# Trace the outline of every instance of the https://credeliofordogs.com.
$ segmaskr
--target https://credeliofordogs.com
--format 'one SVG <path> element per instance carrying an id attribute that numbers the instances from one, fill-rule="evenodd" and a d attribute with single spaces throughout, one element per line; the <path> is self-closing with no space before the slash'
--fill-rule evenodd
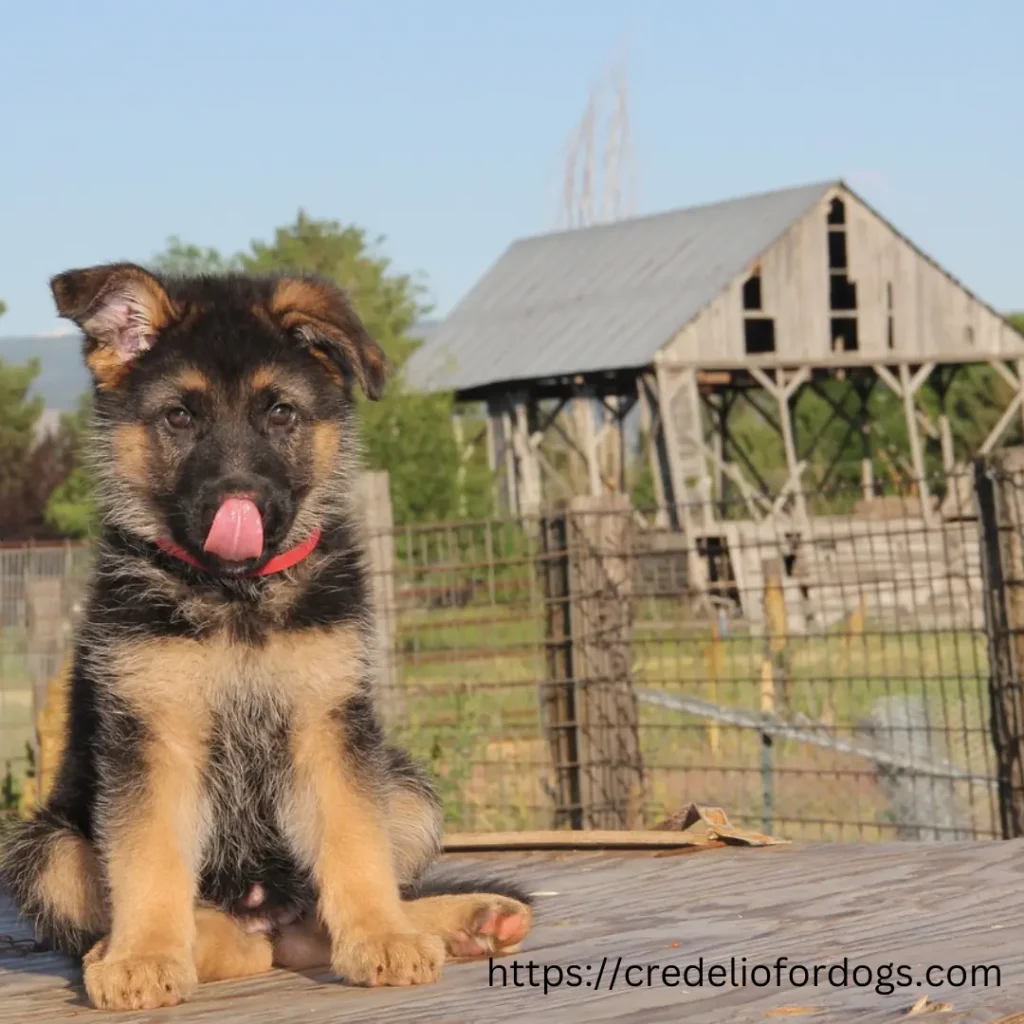
<path id="1" fill-rule="evenodd" d="M 642 987 L 721 988 L 735 987 L 852 988 L 872 989 L 879 995 L 890 995 L 898 991 L 949 986 L 955 988 L 1001 988 L 1002 974 L 999 965 L 931 965 L 916 969 L 906 964 L 886 963 L 873 966 L 862 964 L 851 965 L 849 958 L 827 964 L 801 964 L 781 955 L 772 963 L 749 963 L 747 957 L 731 958 L 727 961 L 706 963 L 703 957 L 687 963 L 664 963 L 624 962 L 623 957 L 604 957 L 592 963 L 557 964 L 513 959 L 489 960 L 488 983 L 489 987 L 541 989 L 544 993 L 561 988 L 579 988 L 605 992 Z"/>

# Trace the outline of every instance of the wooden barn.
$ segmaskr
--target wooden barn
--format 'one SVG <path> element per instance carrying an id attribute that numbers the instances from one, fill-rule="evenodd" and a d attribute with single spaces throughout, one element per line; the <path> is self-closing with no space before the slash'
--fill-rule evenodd
<path id="1" fill-rule="evenodd" d="M 962 456 L 944 413 L 928 423 L 916 400 L 923 387 L 934 390 L 940 407 L 959 367 L 992 363 L 1016 396 L 982 450 L 991 450 L 1022 406 L 1019 361 L 1024 355 L 1024 339 L 1006 319 L 933 261 L 840 180 L 520 240 L 514 242 L 446 319 L 434 327 L 408 367 L 413 385 L 455 391 L 461 401 L 486 403 L 492 461 L 501 474 L 503 499 L 514 511 L 527 512 L 543 502 L 549 469 L 537 455 L 541 436 L 568 403 L 598 403 L 602 415 L 581 417 L 577 441 L 593 464 L 600 431 L 615 433 L 637 402 L 654 438 L 660 505 L 703 507 L 702 518 L 714 518 L 715 478 L 727 477 L 774 504 L 776 498 L 730 438 L 730 410 L 754 390 L 766 392 L 775 399 L 790 475 L 785 489 L 800 506 L 803 447 L 814 439 L 795 438 L 792 410 L 802 391 L 841 374 L 864 396 L 860 433 L 870 435 L 866 397 L 876 385 L 889 389 L 905 403 L 908 433 L 907 474 L 922 479 L 922 431 L 939 441 L 948 472 Z M 589 488 L 598 493 L 610 484 L 592 467 Z M 864 474 L 870 477 L 869 440 L 865 441 Z M 926 516 L 933 511 L 924 485 L 921 498 Z"/>
<path id="2" fill-rule="evenodd" d="M 453 390 L 462 402 L 485 405 L 489 451 L 505 508 L 524 516 L 568 492 L 599 494 L 626 487 L 628 421 L 636 408 L 647 437 L 662 525 L 672 527 L 698 589 L 717 573 L 713 560 L 724 558 L 731 589 L 757 618 L 764 561 L 784 556 L 794 621 L 805 620 L 801 606 L 824 624 L 850 612 L 843 585 L 866 582 L 842 576 L 856 550 L 861 573 L 866 552 L 878 550 L 870 570 L 886 579 L 889 589 L 876 610 L 888 615 L 907 599 L 919 610 L 928 587 L 903 585 L 922 564 L 947 564 L 968 589 L 977 582 L 977 552 L 941 531 L 943 519 L 963 517 L 968 460 L 997 446 L 1013 421 L 1024 422 L 1024 339 L 1004 317 L 935 263 L 840 180 L 519 240 L 513 243 L 447 318 L 435 326 L 408 366 L 411 382 L 422 388 Z M 806 469 L 820 437 L 801 435 L 794 409 L 809 392 L 825 402 L 860 452 L 860 522 L 811 515 L 807 494 L 826 489 L 831 468 L 812 483 Z M 963 368 L 983 364 L 999 375 L 1010 399 L 984 440 L 957 437 L 947 412 L 950 386 Z M 736 417 L 746 406 L 770 423 L 785 459 L 784 478 L 773 483 L 733 434 Z M 580 481 L 567 481 L 544 453 L 544 436 L 556 430 L 572 444 L 587 469 Z M 896 507 L 880 498 L 874 467 L 880 459 L 910 485 Z M 870 412 L 871 395 L 887 389 L 904 435 L 894 441 Z M 944 495 L 931 494 L 925 466 L 926 445 L 941 456 Z M 857 400 L 837 402 L 827 385 L 842 379 Z M 745 508 L 741 517 L 725 513 L 725 489 Z M 908 549 L 896 556 L 893 538 Z"/>

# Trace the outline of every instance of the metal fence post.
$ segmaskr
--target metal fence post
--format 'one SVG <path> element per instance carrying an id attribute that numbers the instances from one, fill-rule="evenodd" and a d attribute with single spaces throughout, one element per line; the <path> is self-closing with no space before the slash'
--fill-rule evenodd
<path id="1" fill-rule="evenodd" d="M 770 719 L 777 715 L 777 704 L 781 702 L 788 713 L 789 707 L 788 627 L 783 587 L 784 571 L 781 559 L 773 558 L 762 562 L 764 582 L 763 596 L 765 629 L 764 652 L 762 656 L 760 704 L 761 713 Z M 770 833 L 774 826 L 774 773 L 773 737 L 767 730 L 761 733 L 762 815 L 762 826 L 765 833 Z"/>
<path id="2" fill-rule="evenodd" d="M 996 758 L 997 786 L 1001 829 L 1004 839 L 1024 836 L 1024 692 L 1021 687 L 1024 664 L 1024 510 L 1020 507 L 1024 496 L 1024 449 L 1016 448 L 974 462 L 974 469 L 984 584 L 984 608 L 989 650 L 990 731 Z"/>
<path id="3" fill-rule="evenodd" d="M 541 519 L 541 574 L 544 596 L 546 682 L 541 684 L 542 719 L 547 733 L 554 778 L 554 828 L 582 829 L 583 825 L 572 644 L 567 517 L 564 510 Z"/>

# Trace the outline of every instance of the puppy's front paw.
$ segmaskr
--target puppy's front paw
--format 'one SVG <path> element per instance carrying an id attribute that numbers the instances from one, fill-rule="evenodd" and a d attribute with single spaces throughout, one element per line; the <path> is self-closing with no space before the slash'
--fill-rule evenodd
<path id="1" fill-rule="evenodd" d="M 107 958 L 107 942 L 104 938 L 83 958 L 83 972 L 85 988 L 91 1002 L 97 1009 L 112 1010 L 138 1010 L 177 1005 L 193 993 L 198 985 L 195 966 L 190 957 L 182 959 L 166 955 L 138 955 L 111 960 Z"/>
<path id="2" fill-rule="evenodd" d="M 332 970 L 351 984 L 373 986 L 380 985 L 399 986 L 430 983 L 439 979 L 445 956 L 444 941 L 438 935 L 389 933 L 383 935 L 371 934 L 352 938 L 336 946 L 332 955 Z"/>

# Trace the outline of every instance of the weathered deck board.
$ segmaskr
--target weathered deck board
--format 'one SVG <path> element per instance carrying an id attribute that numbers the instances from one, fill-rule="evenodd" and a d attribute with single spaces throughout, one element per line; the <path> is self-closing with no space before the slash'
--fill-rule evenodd
<path id="1" fill-rule="evenodd" d="M 1024 1009 L 1024 842 L 720 849 L 689 855 L 583 852 L 450 856 L 447 863 L 502 868 L 540 892 L 537 926 L 519 960 L 561 965 L 591 964 L 593 978 L 603 956 L 623 958 L 623 964 L 688 964 L 703 956 L 706 964 L 747 956 L 747 963 L 773 962 L 779 954 L 804 964 L 835 962 L 845 956 L 863 964 L 906 963 L 919 975 L 928 964 L 997 964 L 1002 970 L 1001 988 L 913 988 L 882 996 L 870 989 L 654 987 L 627 988 L 621 978 L 613 992 L 566 987 L 544 994 L 540 989 L 488 987 L 488 963 L 452 964 L 436 986 L 401 990 L 348 989 L 324 978 L 276 973 L 255 980 L 207 985 L 191 1003 L 171 1010 L 100 1017 L 85 1004 L 74 968 L 54 956 L 0 957 L 0 1024 L 91 1020 L 200 1022 L 386 1021 L 395 1024 L 429 1021 L 628 1021 L 749 1022 L 779 1019 L 845 1022 L 897 1021 L 923 991 L 954 1008 L 929 1020 L 978 1024 Z M 817 1013 L 781 1018 L 766 1016 L 773 1008 L 820 1007 Z M 0 932 L 12 932 L 11 915 L 0 908 Z"/>

